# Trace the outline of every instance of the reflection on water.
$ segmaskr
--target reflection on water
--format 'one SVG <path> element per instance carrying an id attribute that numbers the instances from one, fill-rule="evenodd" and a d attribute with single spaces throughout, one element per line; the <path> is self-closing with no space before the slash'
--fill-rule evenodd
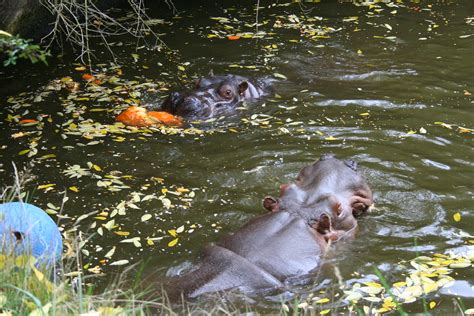
<path id="1" fill-rule="evenodd" d="M 36 177 L 33 186 L 54 183 L 55 187 L 49 192 L 37 191 L 35 202 L 44 208 L 48 202 L 58 205 L 64 190 L 68 191 L 67 215 L 74 217 L 92 211 L 111 213 L 123 200 L 133 204 L 117 221 L 121 231 L 132 233 L 126 237 L 107 232 L 91 240 L 87 261 L 95 266 L 114 245 L 117 249 L 111 261 L 126 259 L 134 262 L 151 257 L 150 267 L 175 274 L 196 258 L 202 246 L 239 227 L 248 219 L 263 212 L 261 201 L 266 194 L 277 195 L 279 184 L 293 179 L 301 167 L 327 151 L 357 160 L 375 193 L 377 209 L 361 220 L 357 239 L 348 245 L 341 245 L 328 261 L 339 268 L 343 279 L 355 283 L 354 272 L 366 281 L 375 279 L 372 267 L 378 266 L 390 281 L 397 281 L 404 271 L 398 264 L 419 254 L 442 252 L 470 241 L 464 236 L 472 234 L 473 167 L 472 132 L 463 129 L 473 128 L 472 104 L 473 78 L 472 56 L 474 44 L 471 25 L 466 23 L 473 2 L 465 1 L 407 1 L 408 7 L 379 6 L 380 10 L 345 3 L 367 3 L 363 1 L 322 2 L 316 5 L 304 4 L 312 9 L 306 17 L 312 25 L 311 32 L 318 27 L 338 30 L 309 36 L 307 29 L 275 27 L 292 14 L 304 18 L 298 5 L 265 7 L 260 11 L 262 38 L 231 41 L 210 35 L 221 36 L 225 30 L 236 32 L 254 31 L 254 19 L 252 3 L 228 10 L 233 4 L 193 4 L 160 30 L 169 46 L 177 51 L 186 71 L 176 70 L 178 66 L 155 52 L 139 51 L 140 61 L 133 63 L 129 57 L 136 45 L 123 40 L 123 77 L 129 80 L 165 81 L 168 88 L 191 85 L 192 77 L 204 76 L 212 68 L 216 74 L 234 73 L 255 78 L 270 78 L 276 73 L 285 75 L 273 81 L 274 95 L 259 103 L 247 106 L 234 117 L 203 128 L 206 134 L 178 136 L 128 134 L 121 143 L 104 136 L 98 145 L 78 147 L 77 142 L 89 142 L 80 137 L 63 139 L 59 131 L 70 117 L 64 108 L 64 94 L 48 97 L 46 103 L 14 110 L 5 97 L 44 85 L 51 79 L 77 75 L 67 62 L 38 73 L 36 68 L 31 68 L 31 82 L 5 81 L 6 96 L 2 91 L 3 117 L 18 114 L 20 118 L 41 114 L 50 115 L 54 122 L 46 124 L 38 139 L 39 157 L 53 152 L 57 157 L 37 161 L 32 172 Z M 70 179 L 60 172 L 75 164 L 86 167 L 90 161 L 108 174 L 118 176 L 128 188 L 114 193 L 98 186 L 94 177 Z M 12 140 L 11 131 L 26 131 L 3 121 L 2 178 L 7 183 L 10 178 L 10 160 L 15 159 L 20 168 L 28 165 L 26 155 L 17 155 L 27 144 L 24 137 Z M 472 271 L 460 270 L 455 287 L 440 293 L 441 297 L 463 296 L 466 305 L 472 304 Z M 113 122 L 113 112 L 87 112 L 88 102 L 74 120 L 80 116 L 109 124 Z M 168 93 L 166 88 L 135 96 L 149 103 L 158 103 Z M 175 192 L 165 194 L 176 207 L 166 209 L 162 199 L 142 199 L 151 194 L 162 195 L 163 190 Z M 83 229 L 95 232 L 104 222 L 90 218 L 83 221 Z M 167 231 L 183 227 L 176 246 L 168 247 L 171 237 Z M 208 18 L 231 16 L 238 11 L 237 20 L 227 25 Z M 319 279 L 327 286 L 335 284 L 331 267 Z M 141 247 L 119 241 L 140 236 Z M 192 197 L 175 194 L 182 187 L 194 192 Z M 452 215 L 458 211 L 463 219 L 455 223 Z M 152 220 L 141 221 L 143 214 L 153 214 Z M 113 108 L 116 104 L 106 103 L 100 106 Z M 412 311 L 422 311 L 422 306 L 414 306 Z M 67 190 L 76 185 L 80 192 Z M 132 192 L 143 192 L 138 199 Z M 104 271 L 114 270 L 105 264 Z"/>

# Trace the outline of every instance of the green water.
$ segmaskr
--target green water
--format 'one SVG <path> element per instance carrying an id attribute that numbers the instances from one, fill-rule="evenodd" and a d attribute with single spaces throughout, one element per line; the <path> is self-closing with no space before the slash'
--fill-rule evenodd
<path id="1" fill-rule="evenodd" d="M 90 216 L 79 223 L 79 230 L 91 233 L 110 220 L 111 211 L 122 201 L 132 201 L 132 191 L 161 196 L 163 187 L 175 192 L 180 186 L 192 190 L 191 196 L 166 194 L 173 206 L 167 210 L 160 199 L 133 202 L 138 208 L 127 207 L 126 214 L 114 216 L 119 227 L 93 236 L 87 244 L 85 262 L 110 274 L 120 269 L 107 264 L 124 259 L 132 263 L 148 261 L 147 270 L 161 277 L 167 273 L 172 275 L 196 258 L 204 245 L 242 226 L 245 221 L 264 212 L 260 202 L 265 195 L 278 195 L 278 185 L 295 179 L 300 168 L 327 152 L 358 161 L 375 194 L 377 210 L 361 219 L 356 240 L 338 248 L 329 259 L 331 268 L 325 269 L 318 279 L 329 288 L 338 286 L 333 269 L 338 268 L 345 282 L 375 279 L 373 267 L 378 267 L 390 282 L 402 281 L 407 267 L 398 263 L 418 256 L 464 249 L 473 239 L 462 234 L 473 234 L 473 131 L 466 130 L 474 127 L 473 101 L 474 85 L 474 28 L 471 20 L 474 15 L 474 1 L 430 1 L 398 7 L 381 6 L 372 8 L 328 1 L 317 4 L 273 6 L 263 3 L 258 15 L 262 37 L 230 41 L 225 38 L 207 38 L 215 30 L 232 33 L 255 32 L 255 20 L 254 3 L 178 4 L 179 16 L 172 19 L 165 7 L 151 7 L 150 14 L 152 18 L 166 16 L 166 24 L 152 27 L 175 54 L 171 61 L 166 51 L 148 50 L 139 43 L 138 61 L 133 61 L 136 41 L 125 36 L 113 42 L 124 80 L 162 82 L 169 88 L 189 86 L 192 80 L 213 70 L 215 74 L 233 73 L 272 82 L 273 94 L 259 103 L 249 105 L 236 116 L 197 127 L 205 131 L 203 135 L 164 135 L 160 133 L 123 135 L 125 141 L 117 142 L 110 136 L 100 138 L 100 144 L 79 146 L 92 141 L 79 136 L 62 137 L 65 121 L 91 119 L 102 124 L 113 124 L 114 117 L 126 104 L 122 102 L 74 101 L 84 107 L 77 116 L 66 111 L 61 99 L 68 96 L 67 91 L 55 92 L 28 107 L 15 107 L 6 100 L 23 92 L 41 91 L 51 80 L 69 76 L 82 83 L 70 56 L 51 61 L 50 66 L 23 66 L 1 74 L 1 177 L 5 185 L 12 183 L 12 160 L 18 169 L 28 168 L 34 178 L 25 188 L 35 191 L 33 201 L 45 209 L 48 202 L 60 207 L 65 190 L 69 199 L 66 203 L 62 225 L 67 228 L 83 213 L 106 211 L 105 218 Z M 441 305 L 437 311 L 456 313 L 452 299 L 459 296 L 468 309 L 474 305 L 472 268 L 457 270 L 455 285 L 427 296 Z M 132 176 L 121 179 L 127 187 L 115 193 L 97 185 L 98 179 L 88 175 L 78 179 L 70 178 L 62 171 L 75 164 L 88 169 L 87 161 L 100 167 L 89 172 L 99 175 Z M 22 127 L 6 120 L 8 114 L 30 119 L 44 113 L 44 127 Z M 167 91 L 145 92 L 137 97 L 145 104 L 159 104 Z M 96 55 L 107 62 L 95 70 L 110 67 L 107 49 L 98 44 Z M 33 141 L 37 141 L 38 155 L 17 155 Z M 167 231 L 184 226 L 176 246 L 167 246 L 174 239 Z M 235 31 L 209 17 L 234 17 L 238 20 L 229 22 Z M 307 24 L 324 32 L 312 40 Z M 296 28 L 289 27 L 291 15 L 297 16 L 302 24 Z M 140 246 L 119 242 L 124 239 L 140 237 Z M 108 263 L 99 263 L 114 245 L 116 249 Z M 409 311 L 423 311 L 421 302 L 406 306 Z M 115 110 L 111 112 L 89 112 L 93 106 Z M 12 139 L 11 134 L 28 131 L 34 134 Z M 49 192 L 36 187 L 45 184 L 56 184 Z M 120 229 L 131 234 L 122 237 L 112 232 Z M 454 221 L 453 214 L 460 212 L 462 221 Z M 143 214 L 151 214 L 152 218 L 141 222 Z M 46 154 L 56 154 L 53 158 L 38 159 Z M 254 118 L 268 122 L 259 125 Z M 146 237 L 159 238 L 147 243 Z"/>

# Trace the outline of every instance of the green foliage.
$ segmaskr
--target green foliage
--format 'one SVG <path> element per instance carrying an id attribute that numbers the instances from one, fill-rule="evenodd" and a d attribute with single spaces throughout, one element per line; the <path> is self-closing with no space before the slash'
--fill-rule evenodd
<path id="1" fill-rule="evenodd" d="M 5 32 L 0 31 L 0 57 L 2 54 L 4 58 L 3 65 L 5 66 L 16 65 L 18 59 L 25 59 L 29 60 L 33 63 L 40 61 L 47 65 L 47 61 L 46 58 L 50 55 L 49 51 L 45 51 L 38 45 L 32 43 L 32 40 L 20 38 L 19 36 L 12 36 Z"/>

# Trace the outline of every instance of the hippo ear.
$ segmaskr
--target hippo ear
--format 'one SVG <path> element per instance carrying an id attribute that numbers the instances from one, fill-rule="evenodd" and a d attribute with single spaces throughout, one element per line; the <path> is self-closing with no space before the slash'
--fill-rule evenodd
<path id="1" fill-rule="evenodd" d="M 357 162 L 356 162 L 352 160 L 344 160 L 344 164 L 350 168 L 355 171 L 357 171 L 357 166 L 358 168 Z"/>
<path id="2" fill-rule="evenodd" d="M 331 230 L 331 221 L 330 216 L 326 215 L 328 214 L 323 213 L 320 217 L 319 219 L 316 219 L 312 221 L 311 226 L 313 228 L 323 235 L 327 233 Z"/>
<path id="3" fill-rule="evenodd" d="M 263 203 L 263 207 L 270 212 L 274 212 L 278 211 L 279 207 L 279 204 L 278 200 L 270 196 L 268 196 L 264 198 Z"/>
<path id="4" fill-rule="evenodd" d="M 247 90 L 249 86 L 247 81 L 244 81 L 239 84 L 238 89 L 239 95 L 241 95 Z"/>
<path id="5" fill-rule="evenodd" d="M 322 154 L 319 160 L 322 161 L 331 159 L 335 158 L 335 154 L 331 153 L 326 153 Z"/>

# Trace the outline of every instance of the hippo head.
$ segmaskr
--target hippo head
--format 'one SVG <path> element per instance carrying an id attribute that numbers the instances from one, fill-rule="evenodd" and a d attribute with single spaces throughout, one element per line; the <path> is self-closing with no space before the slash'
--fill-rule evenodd
<path id="1" fill-rule="evenodd" d="M 249 84 L 245 78 L 238 76 L 229 75 L 225 76 L 213 76 L 209 78 L 202 78 L 196 81 L 195 89 L 187 93 L 172 92 L 162 105 L 162 110 L 169 112 L 173 114 L 188 118 L 204 119 L 218 116 L 234 109 L 236 105 L 243 101 L 246 96 L 246 92 L 249 88 Z"/>
<path id="2" fill-rule="evenodd" d="M 271 197 L 266 197 L 263 202 L 264 207 L 270 211 L 286 211 L 303 218 L 309 222 L 319 222 L 322 229 L 327 229 L 329 225 L 332 229 L 346 231 L 351 230 L 357 226 L 357 222 L 355 218 L 365 212 L 372 203 L 372 193 L 366 182 L 358 172 L 356 163 L 352 161 L 342 161 L 331 155 L 324 155 L 316 162 L 303 168 L 299 173 L 294 183 L 280 185 L 280 197 L 276 199 Z"/>

